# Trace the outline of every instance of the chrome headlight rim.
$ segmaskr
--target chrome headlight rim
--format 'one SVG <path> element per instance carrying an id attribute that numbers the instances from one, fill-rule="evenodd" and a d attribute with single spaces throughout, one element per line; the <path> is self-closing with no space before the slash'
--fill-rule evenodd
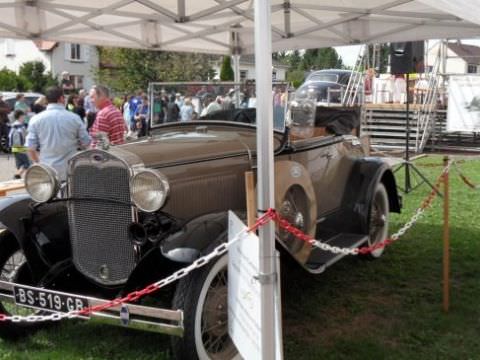
<path id="1" fill-rule="evenodd" d="M 24 181 L 27 192 L 30 196 L 32 200 L 38 203 L 45 203 L 53 199 L 57 194 L 60 189 L 60 182 L 57 173 L 55 169 L 45 164 L 32 164 L 27 170 Z M 39 170 L 44 173 L 45 177 L 43 183 L 50 185 L 50 193 L 46 196 L 40 197 L 36 195 L 40 194 L 33 192 L 33 187 L 39 183 L 33 184 L 31 183 L 33 174 Z M 37 176 L 40 174 L 36 174 Z"/>
<path id="2" fill-rule="evenodd" d="M 161 209 L 165 204 L 167 199 L 170 192 L 170 188 L 168 180 L 166 176 L 160 172 L 153 169 L 143 168 L 135 170 L 135 171 L 130 180 L 130 192 L 132 203 L 140 210 L 144 212 L 151 213 L 155 212 Z M 148 208 L 137 199 L 136 200 L 135 186 L 136 186 L 135 182 L 140 176 L 146 174 L 155 177 L 161 185 L 162 189 L 153 189 L 149 191 L 154 191 L 163 192 L 162 198 L 156 206 L 151 208 Z"/>

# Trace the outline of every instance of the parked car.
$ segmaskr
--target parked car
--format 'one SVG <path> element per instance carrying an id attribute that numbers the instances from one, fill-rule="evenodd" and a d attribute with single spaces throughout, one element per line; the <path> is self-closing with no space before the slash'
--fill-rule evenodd
<path id="1" fill-rule="evenodd" d="M 3 96 L 3 99 L 8 105 L 12 110 L 8 116 L 9 118 L 9 122 L 12 123 L 14 122 L 13 113 L 14 106 L 16 101 L 16 97 L 18 93 L 14 92 L 1 92 Z M 8 130 L 6 133 L 2 133 L 0 137 L 0 152 L 4 152 L 8 153 L 10 150 L 8 143 Z M 38 98 L 42 96 L 42 94 L 36 93 L 26 92 L 28 93 L 24 93 L 26 104 L 31 108 L 34 103 Z M 32 112 L 27 115 L 32 116 L 35 114 Z M 9 124 L 6 125 L 10 126 Z"/>
<path id="2" fill-rule="evenodd" d="M 325 70 L 314 71 L 308 75 L 305 81 L 297 90 L 295 94 L 295 97 L 300 99 L 309 97 L 313 93 L 315 94 L 316 100 L 320 105 L 325 105 L 330 106 L 341 105 L 343 100 L 346 95 L 347 91 L 351 92 L 350 96 L 355 96 L 353 103 L 358 104 L 363 101 L 363 78 L 361 74 L 349 70 L 335 69 L 327 69 Z M 352 84 L 349 89 L 349 82 L 352 77 Z M 355 79 L 358 79 L 358 84 L 355 84 Z M 354 95 L 357 88 L 358 92 Z"/>
<path id="3" fill-rule="evenodd" d="M 204 120 L 162 124 L 153 127 L 149 138 L 114 147 L 79 152 L 69 161 L 67 182 L 61 185 L 52 169 L 44 165 L 32 165 L 26 176 L 27 195 L 11 196 L 0 200 L 0 224 L 4 229 L 0 234 L 0 313 L 15 314 L 56 311 L 66 312 L 92 306 L 142 288 L 181 269 L 227 240 L 227 211 L 231 209 L 244 219 L 246 206 L 244 173 L 256 169 L 256 140 L 255 113 L 249 110 L 248 115 L 233 114 L 230 120 Z M 376 244 L 387 236 L 389 213 L 401 211 L 393 172 L 382 159 L 367 156 L 358 138 L 350 134 L 351 128 L 327 126 L 324 120 L 314 123 L 311 132 L 274 132 L 276 210 L 297 228 L 331 245 L 351 248 Z M 174 357 L 184 359 L 233 359 L 238 353 L 228 334 L 227 313 L 227 255 L 223 255 L 172 284 L 136 303 L 93 314 L 85 319 L 97 318 L 109 323 L 171 334 Z M 277 246 L 284 256 L 290 256 L 307 272 L 319 274 L 343 257 L 313 247 L 277 228 Z M 0 322 L 0 337 L 9 338 L 27 335 L 39 327 L 34 323 Z M 378 249 L 370 255 L 375 258 L 382 255 L 384 249 Z M 232 121 L 245 118 L 249 123 Z"/>

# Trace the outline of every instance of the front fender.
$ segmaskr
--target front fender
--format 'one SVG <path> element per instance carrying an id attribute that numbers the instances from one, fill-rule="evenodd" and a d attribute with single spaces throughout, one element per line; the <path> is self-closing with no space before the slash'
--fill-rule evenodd
<path id="1" fill-rule="evenodd" d="M 356 160 L 353 166 L 348 181 L 343 201 L 343 206 L 351 209 L 360 219 L 360 224 L 363 231 L 368 234 L 368 221 L 370 214 L 371 202 L 375 189 L 380 182 L 384 184 L 388 194 L 390 211 L 393 212 L 400 212 L 401 208 L 395 180 L 393 173 L 389 165 L 379 158 L 369 157 Z"/>
<path id="2" fill-rule="evenodd" d="M 202 256 L 212 243 L 218 239 L 221 234 L 226 232 L 228 224 L 228 212 L 218 212 L 197 217 L 189 221 L 182 226 L 180 230 L 170 235 L 160 242 L 159 245 L 149 250 L 142 258 L 131 274 L 124 288 L 123 292 L 127 293 L 130 291 L 140 288 L 170 275 L 177 270 L 196 260 L 200 256 Z"/>
<path id="3" fill-rule="evenodd" d="M 34 207 L 30 197 L 24 194 L 4 198 L 0 200 L 0 222 L 1 226 L 12 234 L 18 242 L 20 247 L 23 251 L 25 256 L 34 276 L 39 280 L 44 273 L 55 263 L 70 257 L 68 218 L 64 203 L 50 203 L 44 204 Z"/>
<path id="4" fill-rule="evenodd" d="M 162 252 L 166 257 L 179 262 L 189 263 L 194 261 L 205 249 L 223 233 L 228 229 L 228 212 L 222 210 L 222 212 L 207 214 L 197 217 L 189 221 L 183 226 L 181 230 L 167 237 L 161 244 Z"/>
<path id="5" fill-rule="evenodd" d="M 19 194 L 6 197 L 0 199 L 0 228 L 9 230 L 15 237 L 18 241 L 24 238 L 24 227 L 20 219 L 30 216 L 30 207 L 31 199 L 29 195 L 25 194 Z"/>

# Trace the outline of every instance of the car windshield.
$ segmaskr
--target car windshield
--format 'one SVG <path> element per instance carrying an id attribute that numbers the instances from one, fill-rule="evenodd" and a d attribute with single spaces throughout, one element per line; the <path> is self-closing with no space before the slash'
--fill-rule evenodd
<path id="1" fill-rule="evenodd" d="M 256 98 L 254 82 L 236 83 L 231 82 L 199 83 L 188 82 L 190 83 L 150 83 L 149 88 L 149 101 L 152 105 L 148 111 L 150 116 L 150 123 L 152 128 L 177 122 L 189 122 L 199 120 L 209 120 L 256 124 Z M 273 111 L 274 129 L 283 132 L 285 128 L 285 122 L 288 97 L 288 85 L 284 83 L 274 83 L 272 90 L 273 99 L 272 101 Z M 129 101 L 137 101 L 134 96 Z"/>
<path id="2" fill-rule="evenodd" d="M 327 73 L 315 73 L 317 74 L 313 74 L 308 77 L 307 81 L 317 81 L 336 82 L 334 83 L 338 82 L 338 76 L 337 74 Z"/>

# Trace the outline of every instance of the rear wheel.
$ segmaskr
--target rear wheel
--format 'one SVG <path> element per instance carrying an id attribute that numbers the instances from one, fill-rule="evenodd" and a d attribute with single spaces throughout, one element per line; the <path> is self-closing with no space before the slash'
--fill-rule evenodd
<path id="1" fill-rule="evenodd" d="M 10 232 L 4 230 L 0 235 L 0 280 L 28 285 L 32 285 L 32 276 L 25 257 L 16 240 Z M 39 324 L 23 322 L 15 323 L 8 321 L 0 322 L 0 337 L 12 340 L 28 335 L 35 330 L 39 328 Z M 14 299 L 8 299 L 1 298 L 0 303 L 0 313 L 8 315 L 13 315 L 28 316 L 36 313 L 35 310 L 22 307 L 16 305 Z"/>
<path id="2" fill-rule="evenodd" d="M 388 194 L 383 183 L 379 183 L 374 193 L 371 204 L 369 223 L 369 235 L 368 246 L 373 246 L 385 240 L 388 236 L 389 212 L 389 205 Z M 378 258 L 383 255 L 386 248 L 382 247 L 369 253 L 368 257 L 373 259 Z"/>
<path id="3" fill-rule="evenodd" d="M 184 310 L 184 324 L 185 330 L 183 338 L 174 338 L 172 345 L 175 358 L 180 359 L 202 359 L 223 360 L 240 358 L 236 348 L 228 333 L 228 306 L 227 302 L 228 294 L 227 280 L 228 256 L 224 254 L 213 263 L 197 270 L 179 281 L 173 301 L 173 308 Z"/>

